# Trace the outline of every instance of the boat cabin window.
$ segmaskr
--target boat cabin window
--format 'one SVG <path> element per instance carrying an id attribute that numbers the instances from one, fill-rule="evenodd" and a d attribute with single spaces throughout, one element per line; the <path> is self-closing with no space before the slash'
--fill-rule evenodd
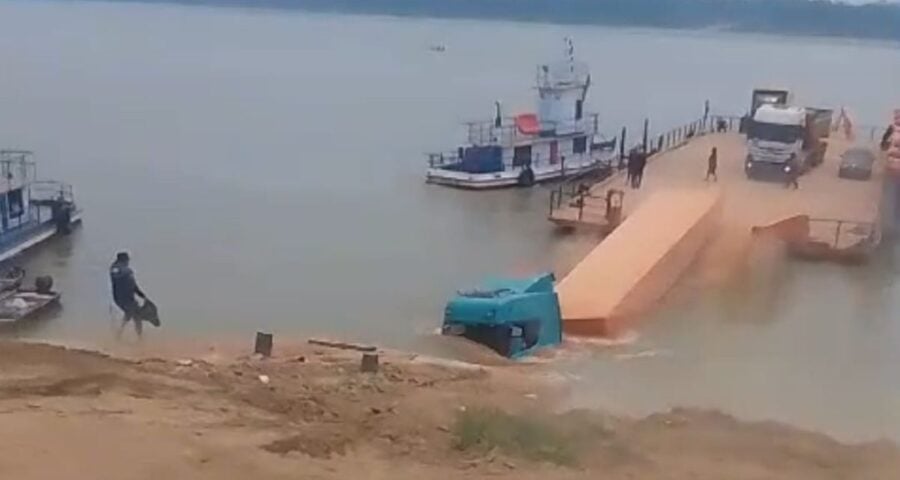
<path id="1" fill-rule="evenodd" d="M 578 99 L 580 100 L 576 100 L 575 107 L 575 119 L 580 121 L 583 117 L 583 100 Z"/>
<path id="2" fill-rule="evenodd" d="M 513 159 L 513 166 L 530 166 L 532 163 L 532 149 L 531 145 L 525 145 L 523 146 L 519 146 L 514 148 Z"/>
<path id="3" fill-rule="evenodd" d="M 8 217 L 14 218 L 22 216 L 24 212 L 22 189 L 15 189 L 17 190 L 12 190 L 7 193 Z"/>
<path id="4" fill-rule="evenodd" d="M 579 154 L 581 153 L 585 153 L 587 149 L 587 137 L 583 136 L 573 138 L 573 153 Z"/>

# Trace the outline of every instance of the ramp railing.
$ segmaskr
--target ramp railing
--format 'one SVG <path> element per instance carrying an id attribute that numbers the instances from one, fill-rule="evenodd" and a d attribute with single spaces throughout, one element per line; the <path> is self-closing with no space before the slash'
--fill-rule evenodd
<path id="1" fill-rule="evenodd" d="M 576 175 L 565 178 L 551 191 L 549 213 L 551 219 L 558 213 L 566 210 L 566 219 L 576 219 L 580 222 L 585 220 L 587 210 L 606 209 L 605 196 L 591 194 L 592 186 L 605 182 L 617 170 L 623 170 L 627 165 L 627 153 L 635 149 L 645 149 L 651 157 L 682 146 L 693 138 L 710 133 L 726 133 L 741 130 L 742 117 L 730 115 L 708 115 L 670 129 L 661 134 L 651 136 L 649 130 L 649 119 L 644 121 L 643 134 L 640 141 L 632 143 L 630 147 L 626 146 L 628 129 L 624 127 L 616 138 L 618 142 L 618 156 L 616 165 L 610 164 L 610 168 L 600 173 L 593 172 Z M 574 208 L 575 212 L 567 211 Z"/>
<path id="2" fill-rule="evenodd" d="M 827 243 L 834 249 L 841 249 L 869 243 L 873 245 L 878 244 L 880 232 L 875 223 L 840 219 L 818 218 L 810 218 L 810 239 Z"/>

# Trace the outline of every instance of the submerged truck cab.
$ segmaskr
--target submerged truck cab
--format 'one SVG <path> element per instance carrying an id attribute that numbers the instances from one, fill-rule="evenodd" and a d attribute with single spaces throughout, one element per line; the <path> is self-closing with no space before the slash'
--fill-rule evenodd
<path id="1" fill-rule="evenodd" d="M 445 309 L 442 330 L 443 335 L 460 336 L 481 344 L 508 358 L 517 358 L 525 356 L 541 348 L 557 345 L 561 342 L 562 329 L 559 302 L 554 287 L 554 277 L 550 272 L 525 279 L 491 279 L 476 289 L 459 292 L 456 297 L 450 300 Z"/>

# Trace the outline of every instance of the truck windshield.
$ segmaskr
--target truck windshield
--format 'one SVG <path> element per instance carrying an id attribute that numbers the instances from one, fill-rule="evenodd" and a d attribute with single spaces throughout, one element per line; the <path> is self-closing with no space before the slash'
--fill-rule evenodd
<path id="1" fill-rule="evenodd" d="M 793 143 L 802 137 L 802 127 L 797 125 L 772 124 L 753 121 L 749 123 L 748 132 L 748 138 L 772 142 L 787 143 Z"/>

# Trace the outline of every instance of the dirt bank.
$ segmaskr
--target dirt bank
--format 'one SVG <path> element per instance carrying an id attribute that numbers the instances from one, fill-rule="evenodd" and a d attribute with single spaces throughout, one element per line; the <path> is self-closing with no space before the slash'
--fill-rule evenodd
<path id="1" fill-rule="evenodd" d="M 547 413 L 561 392 L 536 366 L 477 368 L 431 363 L 407 354 L 384 353 L 379 374 L 360 374 L 358 353 L 301 347 L 279 350 L 279 357 L 265 360 L 212 351 L 188 358 L 114 358 L 96 353 L 38 344 L 0 342 L 0 477 L 21 479 L 140 479 L 423 478 L 543 478 L 602 478 L 730 479 L 891 479 L 900 478 L 900 454 L 893 444 L 844 445 L 820 435 L 772 423 L 748 424 L 716 412 L 681 410 L 639 419 L 612 418 L 597 412 Z"/>

